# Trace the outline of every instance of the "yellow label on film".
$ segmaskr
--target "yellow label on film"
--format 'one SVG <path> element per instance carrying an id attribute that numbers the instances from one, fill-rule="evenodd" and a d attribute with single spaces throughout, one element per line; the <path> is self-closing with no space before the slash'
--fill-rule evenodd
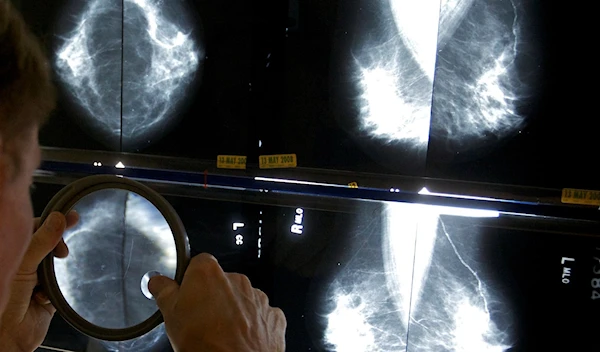
<path id="1" fill-rule="evenodd" d="M 600 191 L 589 190 L 573 189 L 565 188 L 562 192 L 562 197 L 561 199 L 562 203 L 573 204 L 589 205 L 593 205 L 600 206 Z"/>
<path id="2" fill-rule="evenodd" d="M 263 155 L 259 157 L 259 166 L 261 169 L 282 168 L 293 168 L 297 167 L 297 159 L 296 154 L 282 154 L 278 155 Z"/>
<path id="3" fill-rule="evenodd" d="M 352 182 L 347 185 L 351 188 L 358 188 L 358 186 L 357 182 Z"/>
<path id="4" fill-rule="evenodd" d="M 245 156 L 223 155 L 219 155 L 217 158 L 217 168 L 224 169 L 246 169 L 246 165 L 247 157 Z"/>

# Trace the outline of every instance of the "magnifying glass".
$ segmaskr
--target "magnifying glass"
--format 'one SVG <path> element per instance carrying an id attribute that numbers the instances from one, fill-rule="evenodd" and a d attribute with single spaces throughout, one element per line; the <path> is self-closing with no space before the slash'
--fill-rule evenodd
<path id="1" fill-rule="evenodd" d="M 172 206 L 159 194 L 141 183 L 122 177 L 106 175 L 100 175 L 83 178 L 67 186 L 54 196 L 45 209 L 41 217 L 42 223 L 54 210 L 65 214 L 74 209 L 79 213 L 79 221 L 76 226 L 65 231 L 63 238 L 69 249 L 69 256 L 64 259 L 55 258 L 52 253 L 44 259 L 38 270 L 41 285 L 61 316 L 71 325 L 84 334 L 104 341 L 122 341 L 137 338 L 149 332 L 164 321 L 147 286 L 150 278 L 156 275 L 164 275 L 181 283 L 186 268 L 190 260 L 190 250 L 185 228 Z"/>

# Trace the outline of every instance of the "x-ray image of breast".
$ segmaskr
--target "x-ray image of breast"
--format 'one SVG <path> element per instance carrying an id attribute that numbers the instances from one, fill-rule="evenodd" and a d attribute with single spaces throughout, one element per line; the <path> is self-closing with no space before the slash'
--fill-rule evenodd
<path id="1" fill-rule="evenodd" d="M 366 237 L 342 272 L 335 278 L 327 291 L 326 301 L 334 308 L 325 316 L 326 324 L 324 342 L 327 349 L 334 351 L 478 351 L 506 351 L 512 344 L 507 330 L 510 325 L 510 308 L 500 303 L 486 281 L 487 277 L 481 273 L 481 263 L 478 255 L 480 234 L 472 228 L 462 228 L 457 232 L 447 231 L 445 223 L 448 217 L 476 218 L 497 217 L 497 212 L 440 207 L 387 203 L 382 217 L 384 226 L 381 236 L 360 234 L 356 239 Z"/>
<path id="2" fill-rule="evenodd" d="M 78 122 L 93 137 L 113 150 L 134 151 L 146 147 L 159 139 L 177 123 L 178 113 L 200 77 L 204 58 L 204 50 L 202 40 L 202 27 L 198 18 L 193 17 L 185 1 L 133 0 L 93 0 L 86 3 L 72 2 L 57 20 L 64 24 L 63 33 L 58 33 L 59 43 L 55 53 L 54 62 L 57 77 L 77 111 Z"/>
<path id="3" fill-rule="evenodd" d="M 398 0 L 380 0 L 364 6 L 379 8 L 377 15 L 381 22 L 378 32 L 363 34 L 356 48 L 352 48 L 355 70 L 355 83 L 359 89 L 359 96 L 357 100 L 362 129 L 371 135 L 388 143 L 403 142 L 417 149 L 426 149 L 429 136 L 431 106 L 439 14 L 439 1 L 425 1 L 421 2 Z"/>
<path id="4" fill-rule="evenodd" d="M 422 1 L 394 0 L 381 0 L 364 6 L 374 12 L 380 23 L 378 30 L 360 34 L 352 49 L 355 66 L 355 81 L 359 94 L 356 100 L 363 130 L 385 143 L 401 143 L 426 150 L 429 143 L 436 142 L 453 152 L 462 152 L 475 149 L 483 143 L 495 143 L 523 128 L 526 120 L 519 110 L 521 100 L 527 93 L 527 85 L 522 78 L 525 74 L 519 71 L 517 63 L 521 48 L 521 26 L 524 14 L 517 0 L 485 1 L 460 0 Z M 361 14 L 367 12 L 361 8 Z"/>
<path id="5" fill-rule="evenodd" d="M 67 258 L 54 260 L 55 272 L 59 287 L 68 304 L 84 319 L 100 327 L 116 329 L 131 327 L 143 322 L 157 311 L 156 303 L 144 295 L 141 285 L 142 278 L 150 271 L 156 271 L 168 277 L 174 277 L 177 263 L 177 255 L 173 236 L 168 224 L 158 209 L 146 199 L 132 192 L 118 189 L 108 189 L 91 193 L 80 200 L 73 208 L 79 213 L 80 220 L 74 228 L 66 231 L 64 238 L 70 252 Z"/>
<path id="6" fill-rule="evenodd" d="M 526 114 L 522 108 L 534 82 L 530 78 L 536 76 L 534 71 L 525 72 L 518 64 L 525 50 L 534 50 L 531 43 L 524 43 L 523 34 L 524 23 L 529 15 L 521 5 L 525 1 L 515 0 L 487 1 L 446 0 L 442 2 L 442 7 L 434 83 L 431 130 L 431 141 L 441 144 L 431 156 L 450 161 L 461 157 L 460 153 L 468 152 L 487 145 L 491 147 L 506 138 L 517 133 L 526 126 Z"/>

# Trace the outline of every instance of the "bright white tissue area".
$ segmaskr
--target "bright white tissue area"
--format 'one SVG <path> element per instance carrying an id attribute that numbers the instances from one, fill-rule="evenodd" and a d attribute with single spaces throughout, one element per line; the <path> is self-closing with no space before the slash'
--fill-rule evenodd
<path id="1" fill-rule="evenodd" d="M 435 67 L 435 60 L 438 24 L 439 20 L 439 1 L 379 0 L 373 2 L 373 6 L 379 7 L 382 24 L 386 29 L 383 38 L 373 39 L 370 35 L 360 49 L 353 52 L 356 69 L 355 77 L 360 93 L 358 102 L 362 130 L 389 143 L 402 141 L 417 148 L 426 148 L 429 136 L 433 82 L 432 78 Z"/>
<path id="2" fill-rule="evenodd" d="M 501 352 L 510 349 L 509 333 L 501 329 L 492 319 L 492 313 L 497 313 L 501 306 L 503 314 L 511 314 L 493 294 L 477 268 L 481 264 L 477 260 L 478 246 L 477 242 L 478 234 L 475 227 L 455 227 L 461 230 L 450 234 L 444 221 L 448 216 L 468 218 L 479 217 L 497 217 L 498 213 L 476 210 L 395 203 L 386 203 L 383 217 L 385 226 L 382 235 L 381 248 L 370 247 L 364 239 L 366 234 L 357 235 L 357 241 L 364 241 L 341 274 L 336 277 L 327 293 L 327 299 L 335 307 L 326 317 L 326 328 L 324 341 L 329 351 L 407 351 L 412 351 Z"/>
<path id="3" fill-rule="evenodd" d="M 186 12 L 186 8 L 179 1 L 139 0 L 91 0 L 82 12 L 67 19 L 75 24 L 73 30 L 61 37 L 63 43 L 56 52 L 55 67 L 60 81 L 83 112 L 81 122 L 94 132 L 94 136 L 115 149 L 120 147 L 120 139 L 131 147 L 143 146 L 158 138 L 169 125 L 182 101 L 185 92 L 195 77 L 204 57 L 204 50 L 194 33 L 195 25 Z"/>
<path id="4" fill-rule="evenodd" d="M 66 300 L 77 313 L 93 324 L 109 328 L 120 328 L 129 327 L 142 322 L 157 310 L 156 303 L 145 298 L 140 288 L 140 281 L 146 272 L 154 270 L 172 278 L 175 274 L 177 263 L 177 254 L 173 235 L 168 224 L 158 209 L 146 199 L 134 193 L 122 190 L 110 189 L 95 192 L 82 198 L 73 208 L 79 212 L 80 220 L 76 226 L 65 232 L 64 239 L 70 250 L 69 256 L 64 259 L 54 259 L 54 268 L 59 287 Z"/>
<path id="5" fill-rule="evenodd" d="M 373 137 L 388 143 L 403 142 L 416 148 L 426 148 L 429 138 L 431 117 L 438 120 L 436 128 L 446 131 L 443 138 L 468 145 L 473 140 L 505 137 L 523 126 L 523 117 L 519 115 L 516 107 L 525 88 L 516 71 L 515 60 L 519 54 L 520 12 L 515 0 L 492 1 L 454 0 L 415 1 L 407 0 L 379 0 L 371 3 L 376 7 L 386 34 L 383 38 L 368 36 L 353 52 L 355 63 L 355 78 L 360 94 L 357 100 L 363 129 Z"/>

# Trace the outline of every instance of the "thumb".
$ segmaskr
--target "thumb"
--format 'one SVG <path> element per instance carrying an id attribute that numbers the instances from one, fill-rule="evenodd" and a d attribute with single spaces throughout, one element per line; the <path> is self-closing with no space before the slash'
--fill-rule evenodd
<path id="1" fill-rule="evenodd" d="M 62 238 L 66 225 L 66 220 L 64 215 L 59 212 L 52 212 L 42 225 L 34 234 L 22 262 L 19 273 L 26 274 L 34 273 L 43 259 L 52 252 Z"/>
<path id="2" fill-rule="evenodd" d="M 175 302 L 175 298 L 179 290 L 179 286 L 176 281 L 164 276 L 156 276 L 151 278 L 148 284 L 148 288 L 150 292 L 154 297 L 160 310 L 163 311 L 168 307 L 169 302 Z"/>

